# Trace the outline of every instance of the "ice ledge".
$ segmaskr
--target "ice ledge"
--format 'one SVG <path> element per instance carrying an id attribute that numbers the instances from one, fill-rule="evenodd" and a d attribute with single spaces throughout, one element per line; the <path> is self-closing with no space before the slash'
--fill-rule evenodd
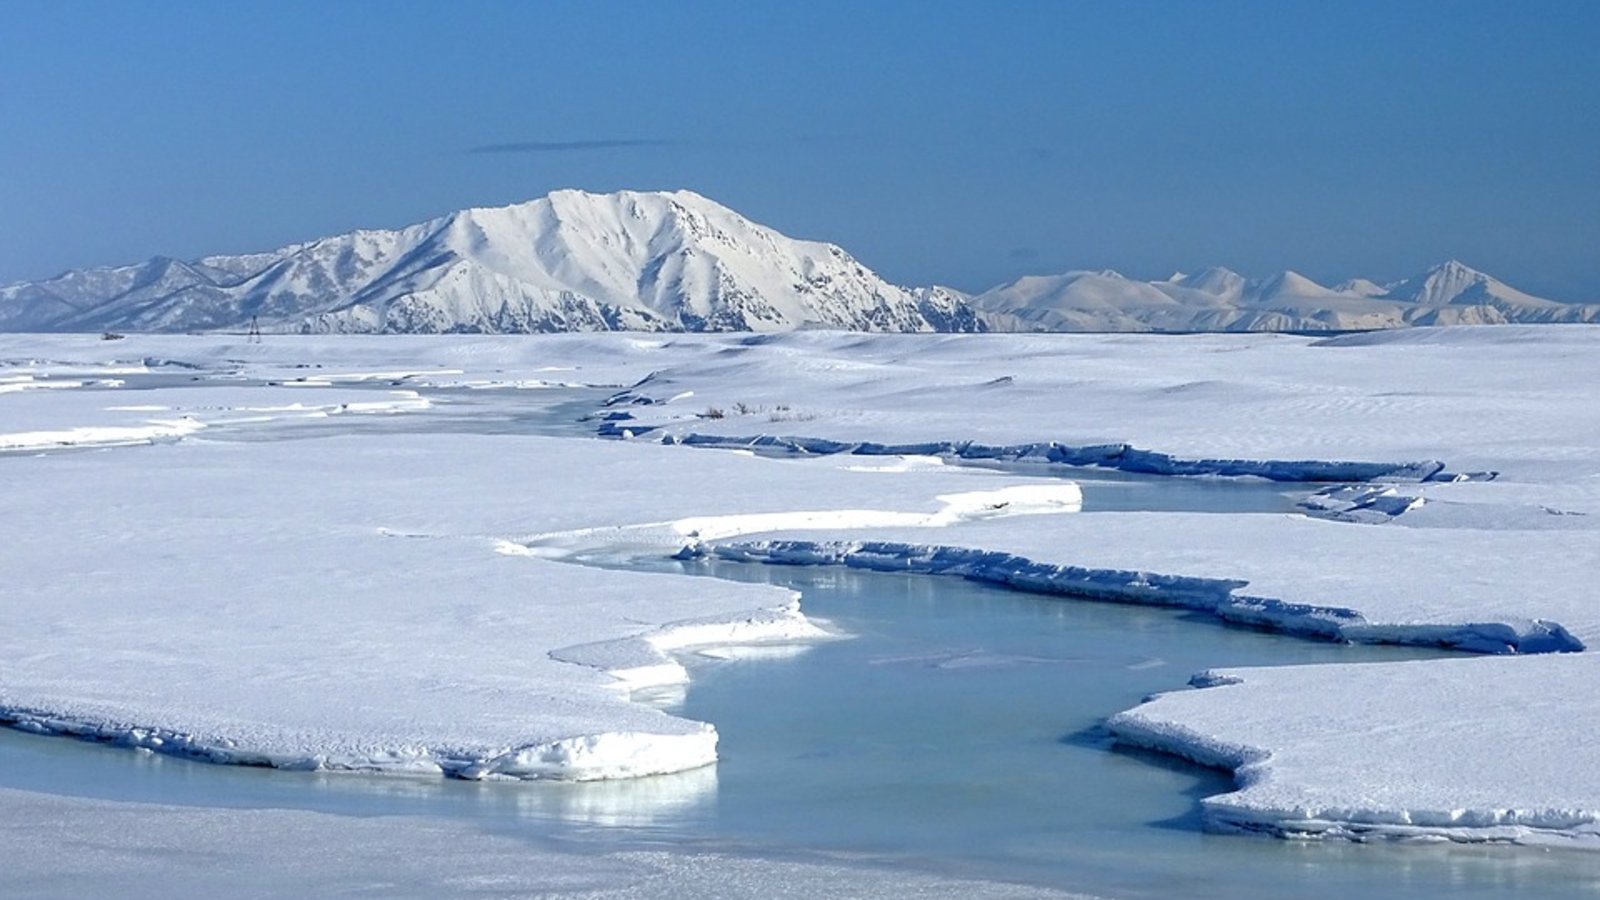
<path id="1" fill-rule="evenodd" d="M 708 554 L 727 560 L 800 565 L 834 565 L 879 571 L 956 576 L 1031 592 L 1118 602 L 1178 607 L 1210 613 L 1227 622 L 1271 629 L 1298 635 L 1353 642 L 1437 646 L 1482 653 L 1512 654 L 1582 651 L 1585 645 L 1559 624 L 1539 619 L 1509 623 L 1387 624 L 1368 622 L 1357 610 L 1297 603 L 1239 593 L 1249 582 L 1115 569 L 1096 569 L 1036 561 L 1010 553 L 939 545 L 876 541 L 764 540 L 693 545 L 679 554 L 685 558 Z"/>
<path id="2" fill-rule="evenodd" d="M 200 735 L 167 728 L 66 718 L 45 711 L 0 706 L 0 723 L 28 733 L 79 738 L 211 763 L 307 771 L 357 771 L 382 774 L 439 775 L 470 780 L 509 779 L 599 780 L 673 773 L 706 765 L 716 761 L 717 734 L 711 725 L 694 722 L 684 733 L 612 732 L 538 741 L 512 748 L 489 750 L 395 746 L 359 752 L 323 753 L 278 750 L 225 737 Z"/>
<path id="3" fill-rule="evenodd" d="M 297 770 L 436 775 L 473 780 L 501 779 L 591 781 L 675 773 L 711 764 L 717 760 L 718 733 L 711 724 L 668 716 L 661 731 L 618 731 L 536 738 L 524 744 L 497 747 L 437 745 L 421 737 L 413 743 L 312 742 L 321 746 L 311 750 L 300 742 L 191 732 L 180 728 L 63 713 L 0 702 L 0 724 L 28 733 L 73 737 L 212 763 Z M 551 652 L 555 660 L 598 668 L 615 677 L 621 692 L 687 681 L 688 673 L 670 654 L 691 649 L 811 641 L 830 636 L 801 614 L 797 597 L 786 605 L 732 616 L 719 616 L 673 622 L 649 634 L 581 645 Z"/>

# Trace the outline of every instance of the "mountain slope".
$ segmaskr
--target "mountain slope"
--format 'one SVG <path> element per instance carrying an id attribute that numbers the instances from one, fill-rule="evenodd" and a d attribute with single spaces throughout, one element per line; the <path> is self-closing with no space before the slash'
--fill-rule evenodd
<path id="1" fill-rule="evenodd" d="M 70 272 L 51 280 L 0 288 L 0 329 L 16 331 L 176 331 L 239 328 L 256 318 L 263 329 L 311 332 L 518 332 L 596 330 L 770 331 L 809 327 L 878 331 L 973 331 L 984 327 L 960 295 L 937 289 L 911 291 L 883 281 L 836 245 L 790 239 L 692 192 L 595 194 L 561 190 L 541 199 L 502 208 L 465 210 L 402 229 L 358 231 L 265 253 L 211 257 L 190 264 L 161 257 L 136 266 Z"/>

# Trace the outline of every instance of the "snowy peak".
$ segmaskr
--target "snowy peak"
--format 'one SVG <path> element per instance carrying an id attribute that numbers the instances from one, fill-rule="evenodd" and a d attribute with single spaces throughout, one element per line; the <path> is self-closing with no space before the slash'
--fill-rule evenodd
<path id="1" fill-rule="evenodd" d="M 1279 299 L 1290 298 L 1325 298 L 1338 296 L 1337 292 L 1325 287 L 1294 271 L 1288 270 L 1272 276 L 1253 286 L 1253 299 L 1257 302 L 1272 302 Z"/>
<path id="2" fill-rule="evenodd" d="M 1432 267 L 1423 273 L 1390 285 L 1386 297 L 1406 301 L 1426 307 L 1495 305 L 1505 303 L 1515 306 L 1546 308 L 1562 305 L 1523 293 L 1488 275 L 1453 259 Z"/>
<path id="3" fill-rule="evenodd" d="M 1381 296 L 1387 293 L 1388 289 L 1368 279 L 1362 278 L 1354 278 L 1341 282 L 1334 286 L 1333 290 L 1338 293 L 1364 297 L 1372 297 Z"/>
<path id="4" fill-rule="evenodd" d="M 886 282 L 835 245 L 791 239 L 690 191 L 595 194 L 570 189 L 512 206 L 463 210 L 398 230 L 357 231 L 254 255 L 208 257 L 194 265 L 164 258 L 116 270 L 93 270 L 54 292 L 41 286 L 0 287 L 0 327 L 16 330 L 191 330 L 241 327 L 256 316 L 264 329 L 312 332 L 514 332 L 600 330 L 781 330 L 810 327 L 879 331 L 978 331 L 984 326 L 961 296 L 947 291 L 912 291 Z"/>
<path id="5" fill-rule="evenodd" d="M 1390 286 L 1388 295 L 1396 299 L 1402 299 L 1428 306 L 1442 306 L 1468 295 L 1482 292 L 1493 281 L 1490 277 L 1455 260 L 1450 260 L 1432 267 L 1423 273 Z"/>
<path id="6" fill-rule="evenodd" d="M 1232 270 L 1221 267 L 1210 267 L 1194 274 L 1185 276 L 1171 283 L 1181 287 L 1220 297 L 1232 299 L 1241 295 L 1247 279 Z"/>

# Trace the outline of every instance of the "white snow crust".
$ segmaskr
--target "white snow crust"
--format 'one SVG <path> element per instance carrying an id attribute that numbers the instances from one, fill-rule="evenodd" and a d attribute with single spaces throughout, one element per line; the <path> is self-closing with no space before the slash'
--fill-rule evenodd
<path id="1" fill-rule="evenodd" d="M 1202 800 L 1208 824 L 1220 830 L 1262 831 L 1283 836 L 1392 837 L 1465 841 L 1496 841 L 1600 849 L 1600 787 L 1594 776 L 1600 757 L 1590 736 L 1600 725 L 1600 712 L 1591 687 L 1600 671 L 1600 655 L 1575 655 L 1219 670 L 1196 677 L 1203 690 L 1170 692 L 1110 719 L 1109 727 L 1122 741 L 1234 770 L 1239 790 Z"/>

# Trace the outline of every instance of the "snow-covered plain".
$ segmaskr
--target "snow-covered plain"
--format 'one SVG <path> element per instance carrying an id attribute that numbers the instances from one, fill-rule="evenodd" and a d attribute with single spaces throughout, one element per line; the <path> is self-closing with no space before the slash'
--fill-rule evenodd
<path id="1" fill-rule="evenodd" d="M 563 565 L 551 557 L 679 548 L 774 561 L 828 562 L 996 578 L 1028 589 L 1198 607 L 1234 620 L 1326 637 L 1432 643 L 1517 655 L 1443 662 L 1230 671 L 1117 716 L 1108 724 L 1121 739 L 1238 770 L 1241 790 L 1204 801 L 1213 825 L 1294 834 L 1406 834 L 1469 840 L 1593 841 L 1600 803 L 1590 740 L 1600 709 L 1592 694 L 1600 615 L 1591 580 L 1600 563 L 1600 415 L 1585 387 L 1600 382 L 1600 329 L 1576 326 L 1412 331 L 1321 340 L 1287 336 L 567 336 L 536 339 L 301 339 L 0 337 L 0 355 L 36 380 L 168 360 L 250 385 L 206 390 L 291 392 L 264 383 L 313 374 L 303 404 L 408 390 L 439 407 L 430 385 L 520 386 L 555 380 L 617 389 L 594 425 L 616 441 L 398 434 L 271 442 L 216 440 L 203 428 L 163 446 L 10 457 L 3 516 L 30 525 L 5 541 L 0 699 L 47 730 L 105 729 L 131 743 L 182 732 L 201 753 L 306 765 L 421 768 L 467 775 L 619 775 L 709 761 L 711 729 L 629 702 L 626 687 L 681 677 L 668 652 L 686 644 L 818 636 L 783 594 Z M 1365 493 L 1334 490 L 1301 514 L 1069 514 L 1076 504 L 1053 459 L 1142 472 L 1388 479 Z M 0 435 L 131 426 L 195 412 L 176 390 L 105 388 L 8 392 Z M 978 463 L 1024 475 L 1019 482 L 950 463 Z M 699 451 L 683 444 L 757 449 L 764 454 Z M 591 737 L 630 734 L 621 748 Z M 269 405 L 243 393 L 227 405 Z M 264 413 L 258 429 L 290 427 Z"/>

